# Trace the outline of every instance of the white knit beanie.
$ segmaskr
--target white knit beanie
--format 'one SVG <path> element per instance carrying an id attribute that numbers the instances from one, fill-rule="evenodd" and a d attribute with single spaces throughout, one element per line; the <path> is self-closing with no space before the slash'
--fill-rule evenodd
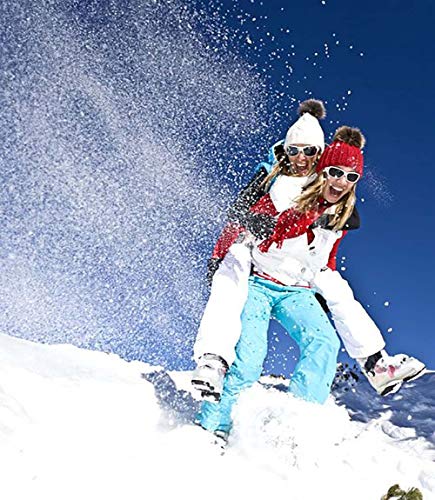
<path id="1" fill-rule="evenodd" d="M 299 107 L 300 118 L 290 127 L 286 135 L 284 146 L 285 151 L 290 144 L 305 144 L 319 146 L 322 152 L 325 147 L 324 133 L 319 123 L 319 119 L 323 119 L 326 115 L 325 109 L 322 101 L 311 99 L 303 102 Z"/>

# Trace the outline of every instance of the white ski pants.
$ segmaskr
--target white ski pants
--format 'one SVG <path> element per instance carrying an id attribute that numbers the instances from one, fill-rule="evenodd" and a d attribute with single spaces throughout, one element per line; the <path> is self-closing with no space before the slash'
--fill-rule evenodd
<path id="1" fill-rule="evenodd" d="M 248 294 L 248 280 L 251 269 L 251 256 L 250 249 L 245 243 L 235 243 L 230 248 L 213 277 L 209 300 L 204 311 L 194 347 L 194 357 L 196 361 L 204 354 L 208 353 L 217 354 L 226 360 L 229 366 L 233 363 L 235 356 L 235 347 L 241 334 L 241 316 Z"/>
<path id="2" fill-rule="evenodd" d="M 360 303 L 355 298 L 353 292 L 347 281 L 341 276 L 339 272 L 326 268 L 316 274 L 313 284 L 326 301 L 331 314 L 334 325 L 350 357 L 355 359 L 360 358 L 365 358 L 381 350 L 385 347 L 385 342 L 379 329 Z"/>

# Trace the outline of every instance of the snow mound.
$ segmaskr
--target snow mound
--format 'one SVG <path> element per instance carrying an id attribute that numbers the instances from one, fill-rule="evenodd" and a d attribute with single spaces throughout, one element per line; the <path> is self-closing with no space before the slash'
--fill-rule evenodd
<path id="1" fill-rule="evenodd" d="M 419 487 L 426 498 L 435 498 L 435 475 L 434 416 L 429 409 L 434 407 L 435 377 L 429 374 L 394 397 L 379 399 L 363 384 L 347 391 L 337 392 L 324 407 L 298 400 L 285 392 L 287 382 L 264 380 L 242 394 L 234 413 L 234 428 L 225 456 L 213 445 L 210 434 L 191 424 L 200 404 L 190 393 L 189 372 L 171 372 L 139 362 L 126 362 L 114 355 L 80 349 L 67 345 L 42 345 L 0 335 L 0 461 L 3 496 L 9 500 L 28 498 L 41 499 L 100 498 L 104 499 L 193 498 L 206 490 L 208 498 L 221 498 L 223 493 L 241 494 L 253 500 L 273 495 L 295 499 L 329 498 L 378 499 L 396 482 L 403 488 Z"/>

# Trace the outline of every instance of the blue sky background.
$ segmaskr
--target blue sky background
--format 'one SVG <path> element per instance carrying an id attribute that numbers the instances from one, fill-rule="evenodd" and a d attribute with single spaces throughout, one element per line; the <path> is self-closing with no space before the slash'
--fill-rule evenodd
<path id="1" fill-rule="evenodd" d="M 360 127 L 367 137 L 365 177 L 357 188 L 363 228 L 347 237 L 341 248 L 343 273 L 384 333 L 390 351 L 414 354 L 434 368 L 433 299 L 434 265 L 433 153 L 435 100 L 432 92 L 435 75 L 433 51 L 435 12 L 432 2 L 366 1 L 363 6 L 341 1 L 272 1 L 102 0 L 22 1 L 4 0 L 0 9 L 2 28 L 0 35 L 0 150 L 2 238 L 0 249 L 0 331 L 42 342 L 68 342 L 174 368 L 190 368 L 193 341 L 208 292 L 204 282 L 205 264 L 225 217 L 225 209 L 250 176 L 256 163 L 266 157 L 269 146 L 284 136 L 300 102 L 312 96 L 326 101 L 328 115 L 323 124 L 329 138 L 341 123 Z M 272 335 L 268 370 L 289 373 L 294 363 L 292 347 L 280 332 L 278 343 Z"/>
<path id="2" fill-rule="evenodd" d="M 433 330 L 433 294 L 435 245 L 433 230 L 435 221 L 433 159 L 435 100 L 434 96 L 435 66 L 433 58 L 435 9 L 432 2 L 368 1 L 361 5 L 340 1 L 285 2 L 281 1 L 223 2 L 230 12 L 227 17 L 229 25 L 238 26 L 240 22 L 240 6 L 246 13 L 243 25 L 251 42 L 239 49 L 258 66 L 258 72 L 267 72 L 271 90 L 283 90 L 281 106 L 286 107 L 290 95 L 302 101 L 308 95 L 328 100 L 328 117 L 323 125 L 330 134 L 336 126 L 332 121 L 360 127 L 366 136 L 366 178 L 358 188 L 362 227 L 358 232 L 349 235 L 342 244 L 341 255 L 346 258 L 343 275 L 350 281 L 359 300 L 366 306 L 384 333 L 390 353 L 405 352 L 418 356 L 431 366 L 435 366 L 435 336 Z M 286 118 L 276 121 L 275 138 L 283 137 L 287 126 Z M 289 346 L 281 335 L 281 348 L 272 343 L 278 351 Z M 290 77 L 285 69 L 289 64 L 294 69 Z M 269 359 L 268 366 L 277 365 L 278 361 Z M 280 60 L 273 58 L 274 52 L 281 56 Z"/>

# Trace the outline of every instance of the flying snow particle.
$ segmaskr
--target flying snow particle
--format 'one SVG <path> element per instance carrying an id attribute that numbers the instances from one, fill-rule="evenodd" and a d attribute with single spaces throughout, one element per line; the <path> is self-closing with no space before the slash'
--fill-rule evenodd
<path id="1" fill-rule="evenodd" d="M 393 328 L 389 327 L 387 330 L 388 333 L 391 333 L 393 330 Z"/>
<path id="2" fill-rule="evenodd" d="M 389 301 L 385 301 L 384 304 L 385 307 L 388 307 L 390 305 Z"/>
<path id="3" fill-rule="evenodd" d="M 116 353 L 126 359 L 142 359 L 154 364 L 182 364 L 190 358 L 188 336 L 203 305 L 201 281 L 205 250 L 214 235 L 230 192 L 221 192 L 204 172 L 202 159 L 210 154 L 212 164 L 221 165 L 222 150 L 233 150 L 224 163 L 246 150 L 261 136 L 265 92 L 243 59 L 228 54 L 229 34 L 212 16 L 205 25 L 212 26 L 213 37 L 186 27 L 196 25 L 203 16 L 193 8 L 183 11 L 183 0 L 164 2 L 108 2 L 126 5 L 123 16 L 111 14 L 101 2 L 92 2 L 95 13 L 78 7 L 79 2 L 62 2 L 78 12 L 70 13 L 51 2 L 27 2 L 24 11 L 12 0 L 1 2 L 14 30 L 0 39 L 0 50 L 17 76 L 3 91 L 0 130 L 10 137 L 8 155 L 0 156 L 0 172 L 13 172 L 14 196 L 3 196 L 0 204 L 3 226 L 2 252 L 5 257 L 12 251 L 17 256 L 0 262 L 1 329 L 26 339 L 49 343 L 69 343 Z M 91 19 L 108 15 L 107 23 L 96 28 Z M 178 71 L 162 71 L 169 59 Z M 218 136 L 221 147 L 209 148 Z M 15 120 L 15 108 L 20 109 L 20 120 Z M 80 22 L 71 23 L 71 17 L 80 16 Z M 250 116 L 249 124 L 242 118 L 243 112 Z M 190 202 L 193 198 L 199 203 L 194 208 Z M 195 147 L 195 160 L 189 155 Z"/>

